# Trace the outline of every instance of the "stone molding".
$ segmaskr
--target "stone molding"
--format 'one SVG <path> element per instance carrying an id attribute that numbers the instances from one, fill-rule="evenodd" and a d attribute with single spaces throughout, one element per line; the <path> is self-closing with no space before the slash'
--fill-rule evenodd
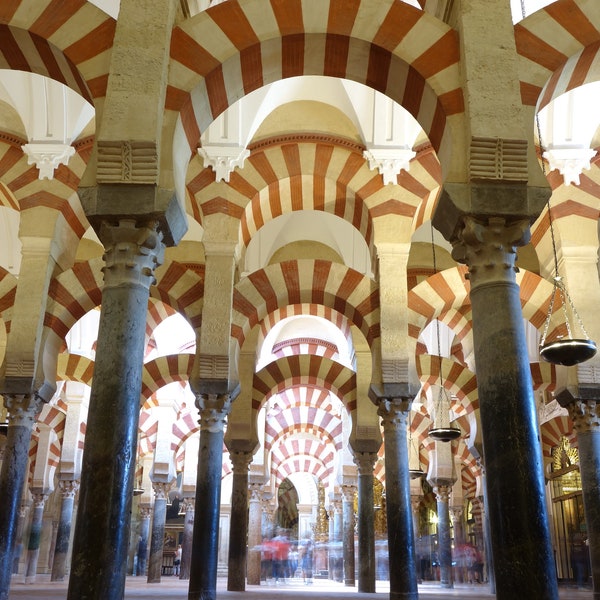
<path id="1" fill-rule="evenodd" d="M 140 183 L 153 184 L 157 182 L 158 176 L 158 154 L 155 141 L 134 141 L 130 140 L 118 141 L 98 140 L 97 145 L 97 179 L 99 183 Z"/>

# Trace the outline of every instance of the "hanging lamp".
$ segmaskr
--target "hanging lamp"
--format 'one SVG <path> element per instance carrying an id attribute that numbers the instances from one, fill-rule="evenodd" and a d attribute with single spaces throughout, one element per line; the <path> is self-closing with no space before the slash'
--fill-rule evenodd
<path id="1" fill-rule="evenodd" d="M 414 480 L 423 477 L 425 474 L 421 467 L 420 462 L 419 448 L 414 442 L 412 434 L 412 409 L 409 413 L 409 424 L 408 428 L 409 432 L 409 462 L 410 464 L 410 456 L 417 456 L 417 463 L 416 468 L 411 468 L 409 464 L 409 471 L 410 479 Z"/>
<path id="2" fill-rule="evenodd" d="M 568 292 L 564 282 L 559 275 L 556 245 L 549 196 L 547 202 L 547 210 L 549 227 L 551 236 L 554 264 L 553 290 L 539 346 L 539 354 L 544 361 L 558 365 L 572 366 L 591 359 L 597 352 L 596 343 L 590 339 Z M 548 342 L 547 338 L 557 299 L 559 297 L 564 317 L 567 335 Z M 539 117 L 539 112 L 536 116 L 536 123 L 540 148 L 543 175 L 546 175 L 543 153 L 544 154 Z M 572 325 L 569 315 L 569 308 L 583 336 L 574 338 Z"/>
<path id="3" fill-rule="evenodd" d="M 437 347 L 439 363 L 439 390 L 436 403 L 435 408 L 434 427 L 429 430 L 429 436 L 435 440 L 445 442 L 449 442 L 458 438 L 461 434 L 461 430 L 453 426 L 449 423 L 449 416 L 446 410 L 446 419 L 443 418 L 444 409 L 445 405 L 451 406 L 447 396 L 447 392 L 443 384 L 442 369 L 442 359 L 440 341 L 440 332 L 439 319 L 436 318 Z M 437 272 L 436 256 L 433 229 L 433 225 L 431 225 L 431 238 L 433 262 L 434 276 Z M 436 421 L 438 426 L 435 426 Z"/>

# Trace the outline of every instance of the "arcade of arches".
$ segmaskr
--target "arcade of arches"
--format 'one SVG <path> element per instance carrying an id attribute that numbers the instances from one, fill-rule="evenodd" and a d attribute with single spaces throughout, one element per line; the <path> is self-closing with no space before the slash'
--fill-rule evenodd
<path id="1" fill-rule="evenodd" d="M 475 554 L 497 598 L 557 599 L 561 580 L 592 586 L 600 600 L 600 356 L 571 366 L 542 360 L 539 345 L 567 338 L 600 339 L 598 262 L 600 77 L 600 3 L 596 0 L 167 0 L 9 0 L 0 5 L 0 441 L 0 600 L 7 600 L 11 583 L 43 574 L 68 582 L 68 599 L 121 599 L 128 573 L 161 582 L 181 544 L 180 578 L 189 579 L 189 600 L 214 600 L 217 577 L 225 575 L 231 592 L 260 582 L 263 541 L 276 535 L 315 545 L 313 573 L 373 593 L 377 578 L 389 578 L 390 598 L 415 600 L 420 579 L 438 580 L 441 588 L 474 576 L 460 566 Z M 557 280 L 569 293 L 556 300 Z"/>

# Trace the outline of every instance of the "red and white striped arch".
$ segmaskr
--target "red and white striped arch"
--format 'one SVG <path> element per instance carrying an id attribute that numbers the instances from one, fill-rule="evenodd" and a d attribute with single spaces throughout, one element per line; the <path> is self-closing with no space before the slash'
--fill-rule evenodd
<path id="1" fill-rule="evenodd" d="M 1 4 L 0 11 L 0 68 L 34 72 L 65 84 L 90 102 L 106 94 L 110 56 L 116 25 L 115 20 L 89 2 L 82 0 L 72 0 L 68 2 L 61 0 L 12 0 Z"/>
<path id="2" fill-rule="evenodd" d="M 319 356 L 300 355 L 280 359 L 270 363 L 254 375 L 253 384 L 252 406 L 255 411 L 259 411 L 263 404 L 274 394 L 280 394 L 289 388 L 298 387 L 306 387 L 326 390 L 332 393 L 342 401 L 349 412 L 356 408 L 356 373 L 341 364 Z"/>
<path id="3" fill-rule="evenodd" d="M 342 314 L 363 333 L 370 346 L 380 334 L 379 317 L 379 294 L 377 284 L 360 273 L 342 265 L 320 260 L 309 260 L 305 259 L 274 264 L 253 273 L 236 284 L 233 295 L 233 310 L 231 332 L 241 349 L 249 332 L 272 312 L 284 306 L 302 304 L 321 304 Z"/>
<path id="4" fill-rule="evenodd" d="M 295 440 L 289 440 L 273 448 L 271 455 L 271 472 L 277 488 L 284 479 L 295 473 L 306 473 L 312 475 L 320 481 L 327 482 L 334 472 L 335 460 L 336 453 L 331 446 L 318 441 L 307 438 Z"/>
<path id="5" fill-rule="evenodd" d="M 242 96 L 276 80 L 303 75 L 321 75 L 345 78 L 363 83 L 387 95 L 405 107 L 420 123 L 438 154 L 449 157 L 451 142 L 447 125 L 449 117 L 464 112 L 464 101 L 460 81 L 458 36 L 454 30 L 440 20 L 403 2 L 383 0 L 374 4 L 368 0 L 253 0 L 244 2 L 231 0 L 209 8 L 175 28 L 171 40 L 171 66 L 169 73 L 166 108 L 179 113 L 174 146 L 187 141 L 192 155 L 201 134 L 215 118 Z"/>
<path id="6" fill-rule="evenodd" d="M 183 411 L 179 419 L 173 424 L 173 436 L 172 449 L 179 456 L 180 449 L 184 447 L 186 440 L 198 431 L 199 431 L 199 415 L 188 410 L 187 411 Z"/>
<path id="7" fill-rule="evenodd" d="M 0 267 L 0 317 L 2 318 L 7 334 L 10 330 L 12 315 L 16 292 L 17 280 L 15 276 L 11 274 L 4 268 Z"/>
<path id="8" fill-rule="evenodd" d="M 559 445 L 562 437 L 567 437 L 571 443 L 575 442 L 576 435 L 573 429 L 573 425 L 571 419 L 566 415 L 562 415 L 545 422 L 541 426 L 541 440 L 543 456 L 549 460 L 552 456 L 552 449 Z"/>
<path id="9" fill-rule="evenodd" d="M 145 363 L 143 367 L 141 396 L 144 409 L 157 405 L 157 401 L 154 397 L 155 393 L 161 388 L 171 383 L 180 382 L 183 387 L 189 380 L 195 355 L 184 353 L 174 355 L 162 356 Z"/>
<path id="10" fill-rule="evenodd" d="M 542 108 L 559 95 L 586 83 L 598 80 L 599 71 L 598 52 L 600 48 L 600 22 L 597 17 L 597 6 L 594 0 L 557 0 L 523 20 L 515 25 L 515 38 L 517 51 L 520 57 L 520 74 L 521 96 L 524 104 Z"/>

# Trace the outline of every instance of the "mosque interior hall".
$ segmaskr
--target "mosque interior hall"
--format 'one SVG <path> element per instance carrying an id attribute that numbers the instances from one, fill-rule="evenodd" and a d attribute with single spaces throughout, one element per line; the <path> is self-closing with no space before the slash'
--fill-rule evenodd
<path id="1" fill-rule="evenodd" d="M 428 598 L 432 590 L 481 589 L 500 600 L 557 600 L 570 590 L 600 600 L 600 328 L 599 220 L 600 201 L 600 2 L 592 0 L 5 0 L 0 9 L 0 600 L 30 585 L 56 585 L 67 600 L 122 600 L 129 581 L 156 583 L 192 600 L 215 600 L 293 580 L 309 589 L 327 584 L 351 598 L 383 591 L 390 600 Z"/>

